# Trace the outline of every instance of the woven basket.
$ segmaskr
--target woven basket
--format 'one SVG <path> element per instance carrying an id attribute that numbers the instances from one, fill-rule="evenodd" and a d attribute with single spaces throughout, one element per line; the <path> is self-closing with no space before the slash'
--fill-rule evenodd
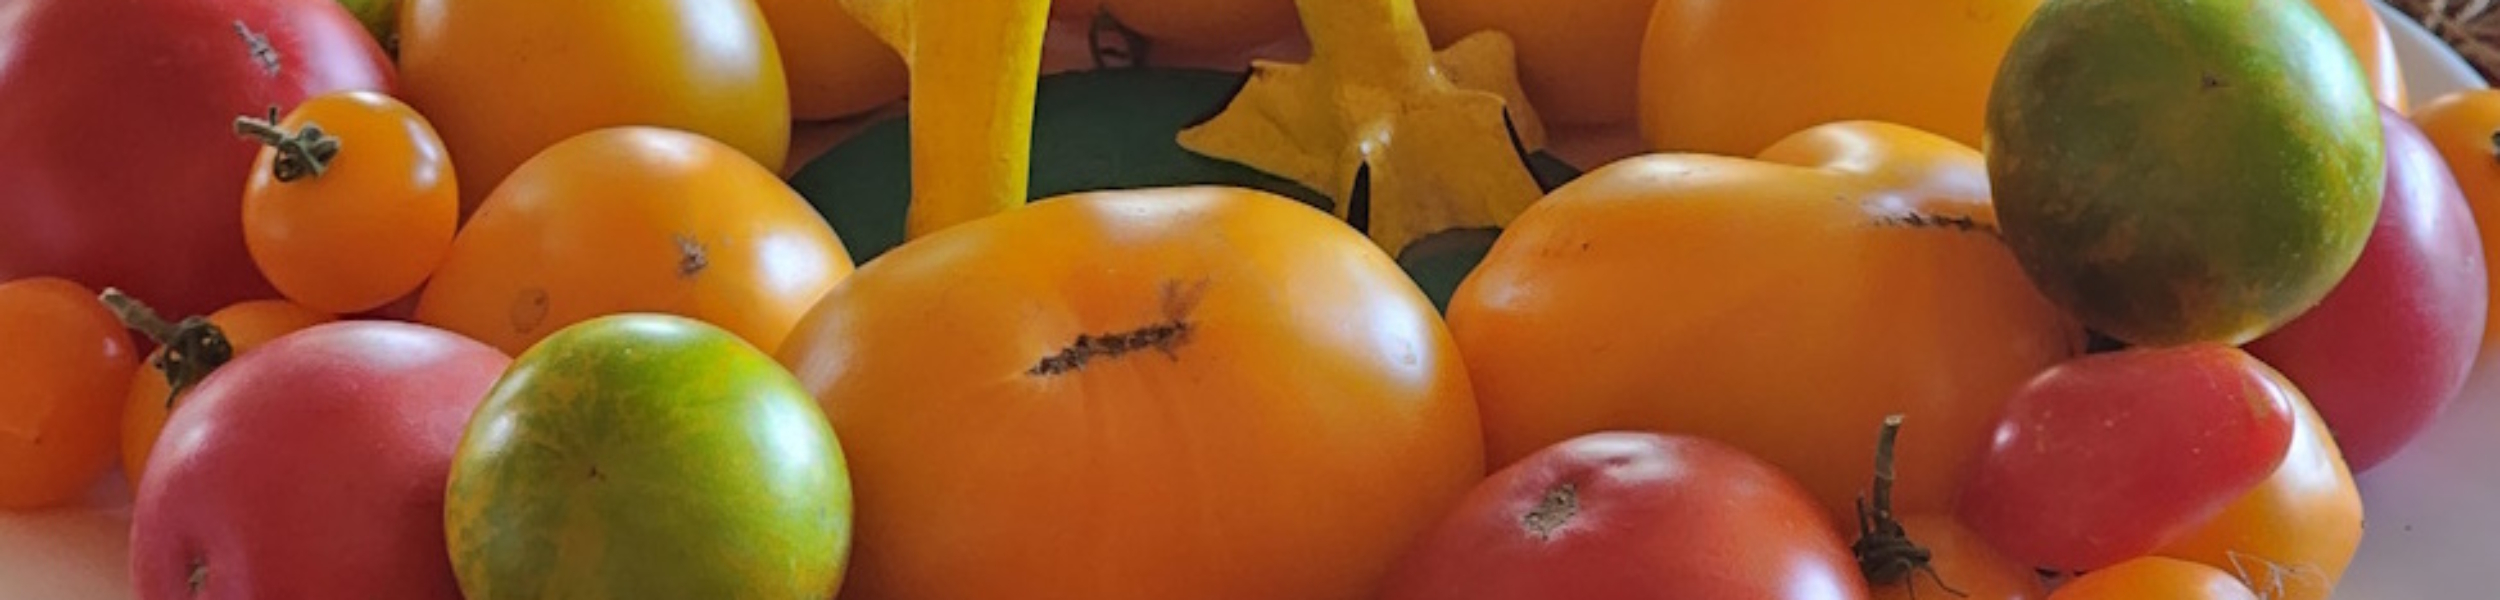
<path id="1" fill-rule="evenodd" d="M 2487 80 L 2500 80 L 2500 0 L 2384 0 L 2392 6 L 2415 18 L 2452 47 Z"/>

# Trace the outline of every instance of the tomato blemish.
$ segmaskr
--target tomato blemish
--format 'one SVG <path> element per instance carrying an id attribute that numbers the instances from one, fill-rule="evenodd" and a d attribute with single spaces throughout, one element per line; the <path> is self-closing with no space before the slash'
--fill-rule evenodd
<path id="1" fill-rule="evenodd" d="M 1575 484 L 1565 483 L 1548 491 L 1536 507 L 1521 517 L 1521 526 L 1540 541 L 1550 541 L 1558 530 L 1575 516 L 1579 507 Z"/>

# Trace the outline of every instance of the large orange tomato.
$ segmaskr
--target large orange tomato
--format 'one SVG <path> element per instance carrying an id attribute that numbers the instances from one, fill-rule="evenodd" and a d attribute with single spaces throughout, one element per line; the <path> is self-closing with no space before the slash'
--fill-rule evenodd
<path id="1" fill-rule="evenodd" d="M 1062 196 L 938 232 L 885 253 L 826 296 L 779 351 L 779 357 L 822 403 L 842 442 L 857 487 L 856 558 L 841 596 L 847 600 L 1041 598 L 1104 600 L 1364 599 L 1410 540 L 1445 514 L 1485 473 L 1475 408 L 1458 355 L 1431 304 L 1385 253 L 1331 215 L 1282 197 L 1240 188 L 1204 186 Z"/>
<path id="2" fill-rule="evenodd" d="M 786 73 L 792 116 L 804 120 L 831 119 L 868 111 L 903 97 L 908 89 L 908 69 L 899 54 L 847 12 L 839 0 L 756 0 L 772 31 Z"/>
<path id="3" fill-rule="evenodd" d="M 2402 112 L 2410 107 L 2409 93 L 2405 86 L 2401 66 L 2393 46 L 2392 37 L 2372 5 L 2378 3 L 2373 0 L 2310 0 L 2311 4 L 2330 21 L 2365 71 L 2372 94 L 2383 105 Z"/>
<path id="4" fill-rule="evenodd" d="M 546 147 L 580 133 L 608 126 L 648 125 L 687 130 L 718 139 L 773 169 L 781 168 L 790 143 L 790 100 L 784 68 L 774 38 L 754 0 L 629 0 L 536 2 L 501 0 L 403 0 L 398 59 L 405 98 L 433 123 L 450 152 L 457 173 L 464 217 L 516 167 Z"/>
<path id="5" fill-rule="evenodd" d="M 1415 0 L 1415 6 L 1436 46 L 1447 46 L 1479 31 L 1496 30 L 1506 33 L 1516 43 L 1519 74 L 1536 114 L 1548 122 L 1599 124 L 1629 123 L 1634 117 L 1639 60 L 1648 19 L 1657 0 L 1551 0 L 1543 2 L 1523 2 L 1515 0 Z"/>
<path id="6" fill-rule="evenodd" d="M 2409 115 L 2438 151 L 2465 197 L 2479 230 L 2483 235 L 2484 265 L 2500 265 L 2500 90 L 2480 89 L 2453 93 L 2432 99 Z M 2479 362 L 2487 363 L 2500 356 L 2500 293 L 2489 294 L 2490 311 L 2495 317 L 2488 321 L 2483 335 Z"/>
<path id="7" fill-rule="evenodd" d="M 423 292 L 416 311 L 417 320 L 473 337 L 515 355 L 558 329 L 593 317 L 626 312 L 663 312 L 703 320 L 733 332 L 761 348 L 775 348 L 805 310 L 854 267 L 830 226 L 776 175 L 728 146 L 691 132 L 649 127 L 619 127 L 592 131 L 556 144 L 520 167 L 482 206 L 456 238 L 450 253 Z"/>
<path id="8" fill-rule="evenodd" d="M 1555 191 L 1516 219 L 1450 301 L 1448 317 L 1482 406 L 1489 457 L 1497 467 L 1560 440 L 1600 430 L 1631 429 L 1699 435 L 1732 443 L 1790 471 L 1830 510 L 1834 526 L 1855 522 L 1854 498 L 1866 484 L 1875 448 L 1861 441 L 1890 414 L 1907 416 L 1898 447 L 1897 513 L 1940 512 L 1989 436 L 2000 407 L 2029 376 L 2081 350 L 2081 329 L 2034 289 L 1997 235 L 1980 155 L 1947 139 L 1895 125 L 1852 121 L 1808 130 L 1765 151 L 1760 161 L 1709 155 L 1649 155 L 1613 163 Z"/>
<path id="9" fill-rule="evenodd" d="M 1889 121 L 1937 133 L 1972 146 L 1981 144 L 1984 109 L 2000 60 L 2040 0 L 1804 0 L 1781 2 L 1754 0 L 1659 0 L 1650 20 L 1640 61 L 1639 118 L 1643 134 L 1653 149 L 1746 155 L 1794 131 L 1829 122 L 1854 119 Z"/>
<path id="10" fill-rule="evenodd" d="M 2325 422 L 2306 400 L 2296 398 L 2292 405 L 2297 425 L 2285 458 L 2270 477 L 2187 536 L 2164 545 L 2156 554 L 2202 563 L 2230 573 L 2270 600 L 2327 600 L 2356 553 L 2363 534 L 2363 505 L 2353 478 Z"/>

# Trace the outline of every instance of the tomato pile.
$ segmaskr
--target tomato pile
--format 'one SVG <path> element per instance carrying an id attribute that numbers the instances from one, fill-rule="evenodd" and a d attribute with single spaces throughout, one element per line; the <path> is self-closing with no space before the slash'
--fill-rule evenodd
<path id="1" fill-rule="evenodd" d="M 2500 227 L 2500 91 L 2414 100 L 2367 0 L 1714 1 L 1710 0 L 613 0 L 604 4 L 491 0 L 16 0 L 0 10 L 0 223 L 0 510 L 78 506 L 115 470 L 131 484 L 130 584 L 141 597 L 1083 599 L 1643 598 L 2326 599 L 2359 548 L 2365 511 L 2353 477 L 2401 451 L 2438 417 L 2495 345 L 2485 227 Z M 1076 48 L 1094 63 L 1041 74 L 1045 48 Z M 853 133 L 821 153 L 801 142 L 829 121 Z"/>

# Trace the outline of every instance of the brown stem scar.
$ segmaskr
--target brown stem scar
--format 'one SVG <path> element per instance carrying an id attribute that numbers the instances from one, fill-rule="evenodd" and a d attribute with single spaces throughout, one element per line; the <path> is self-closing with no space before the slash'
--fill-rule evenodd
<path id="1" fill-rule="evenodd" d="M 1135 329 L 1108 334 L 1079 334 L 1071 344 L 1042 359 L 1025 372 L 1030 376 L 1044 376 L 1057 375 L 1080 370 L 1094 360 L 1115 358 L 1141 350 L 1151 349 L 1177 360 L 1177 349 L 1187 342 L 1196 325 L 1186 318 L 1203 298 L 1208 282 L 1203 278 L 1185 285 L 1178 282 L 1166 282 L 1163 292 L 1161 321 Z"/>
<path id="2" fill-rule="evenodd" d="M 1541 541 L 1552 539 L 1556 531 L 1569 522 L 1576 514 L 1579 508 L 1575 484 L 1566 483 L 1548 491 L 1536 507 L 1522 516 L 1520 520 L 1523 528 Z"/>
<path id="3" fill-rule="evenodd" d="M 208 571 L 205 559 L 200 557 L 195 557 L 191 562 L 187 581 L 189 593 L 196 596 L 201 593 L 207 581 Z"/>
<path id="4" fill-rule="evenodd" d="M 1973 232 L 1998 235 L 1998 230 L 1993 225 L 1981 222 L 1971 216 L 1932 215 L 1914 212 L 1901 213 L 1877 217 L 1877 222 L 1884 226 L 1911 228 L 1945 228 L 1967 233 Z"/>
<path id="5" fill-rule="evenodd" d="M 678 273 L 681 278 L 692 278 L 708 267 L 708 253 L 706 247 L 699 241 L 689 235 L 679 235 L 674 238 L 679 252 Z"/>
<path id="6" fill-rule="evenodd" d="M 510 322 L 517 334 L 527 334 L 536 330 L 544 321 L 550 310 L 550 295 L 543 289 L 534 287 L 522 289 L 509 309 Z"/>
<path id="7" fill-rule="evenodd" d="M 232 21 L 232 27 L 247 45 L 250 55 L 262 68 L 268 74 L 274 76 L 280 73 L 281 67 L 280 56 L 265 34 L 255 32 L 241 20 Z"/>

